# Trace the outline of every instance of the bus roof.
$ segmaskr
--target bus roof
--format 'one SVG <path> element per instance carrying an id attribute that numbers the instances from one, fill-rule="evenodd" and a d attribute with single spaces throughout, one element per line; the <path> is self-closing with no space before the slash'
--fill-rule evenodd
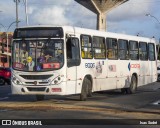
<path id="1" fill-rule="evenodd" d="M 158 40 L 157 42 L 156 39 L 153 37 L 149 38 L 145 37 L 137 36 L 130 35 L 117 33 L 109 32 L 105 32 L 97 30 L 85 28 L 76 27 L 72 26 L 62 26 L 46 25 L 38 25 L 34 26 L 25 26 L 17 28 L 17 29 L 22 28 L 38 28 L 53 27 L 62 27 L 65 32 L 69 32 L 73 33 L 75 32 L 81 34 L 85 34 L 95 36 L 101 36 L 114 38 L 123 39 L 136 40 L 140 41 L 153 42 L 157 44 L 159 44 Z"/>

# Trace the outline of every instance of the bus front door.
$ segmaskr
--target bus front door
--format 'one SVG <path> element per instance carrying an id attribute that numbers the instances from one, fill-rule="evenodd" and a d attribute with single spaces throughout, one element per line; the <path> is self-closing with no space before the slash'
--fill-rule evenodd
<path id="1" fill-rule="evenodd" d="M 76 38 L 70 37 L 72 38 L 68 38 L 66 45 L 67 52 L 66 56 L 67 54 L 67 83 L 66 92 L 67 90 L 66 94 L 74 94 L 76 93 L 77 85 L 77 66 L 81 65 L 80 64 L 80 56 L 79 43 L 78 38 Z"/>

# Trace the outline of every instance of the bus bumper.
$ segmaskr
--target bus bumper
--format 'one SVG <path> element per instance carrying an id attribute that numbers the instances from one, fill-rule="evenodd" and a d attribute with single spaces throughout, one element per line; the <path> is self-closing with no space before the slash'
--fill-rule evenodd
<path id="1" fill-rule="evenodd" d="M 17 85 L 12 82 L 11 85 L 12 94 L 23 95 L 64 95 L 66 94 L 65 89 L 66 82 L 61 82 L 60 84 L 56 85 L 51 85 L 41 86 L 43 85 L 39 86 L 38 85 L 34 86 L 29 86 L 21 85 Z"/>

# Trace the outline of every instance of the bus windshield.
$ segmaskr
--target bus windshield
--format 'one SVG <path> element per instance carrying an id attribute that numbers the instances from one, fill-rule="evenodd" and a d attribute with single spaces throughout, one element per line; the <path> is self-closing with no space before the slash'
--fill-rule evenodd
<path id="1" fill-rule="evenodd" d="M 12 65 L 13 69 L 24 71 L 49 71 L 59 69 L 63 66 L 64 62 L 63 42 L 63 40 L 61 39 L 47 39 L 45 40 L 17 40 L 13 41 Z"/>

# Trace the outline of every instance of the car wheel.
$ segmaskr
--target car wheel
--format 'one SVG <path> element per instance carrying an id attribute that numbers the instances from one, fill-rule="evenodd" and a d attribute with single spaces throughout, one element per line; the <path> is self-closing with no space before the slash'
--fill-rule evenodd
<path id="1" fill-rule="evenodd" d="M 0 77 L 0 86 L 5 85 L 5 81 L 4 78 Z"/>

